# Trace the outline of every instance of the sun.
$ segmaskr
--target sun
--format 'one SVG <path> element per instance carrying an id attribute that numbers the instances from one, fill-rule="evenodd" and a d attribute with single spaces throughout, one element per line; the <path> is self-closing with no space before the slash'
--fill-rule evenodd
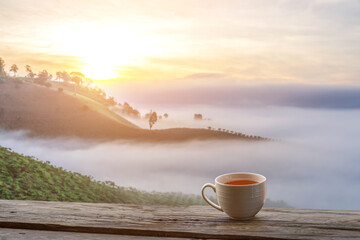
<path id="1" fill-rule="evenodd" d="M 102 63 L 87 63 L 81 70 L 81 72 L 88 78 L 95 80 L 104 80 L 111 79 L 119 77 L 119 76 L 114 66 L 110 66 Z"/>
<path id="2" fill-rule="evenodd" d="M 114 35 L 108 38 L 96 37 L 86 43 L 81 54 L 81 60 L 84 64 L 81 70 L 87 77 L 96 80 L 104 80 L 119 77 L 121 68 L 130 65 L 136 65 L 139 59 L 143 57 L 147 51 L 144 47 L 140 53 L 139 50 L 142 44 L 137 41 L 142 37 L 138 36 L 132 36 L 127 33 L 126 37 L 121 37 Z"/>
<path id="3" fill-rule="evenodd" d="M 105 53 L 93 53 L 93 56 L 86 56 L 80 59 L 84 64 L 80 70 L 86 77 L 95 80 L 105 80 L 119 77 L 119 65 L 126 64 L 130 63 L 130 59 L 125 59 L 121 60 L 116 58 L 114 55 Z"/>
<path id="4" fill-rule="evenodd" d="M 148 35 L 135 32 L 132 29 L 125 26 L 104 26 L 84 24 L 86 25 L 73 26 L 70 28 L 63 28 L 56 31 L 59 33 L 56 37 L 58 41 L 57 51 L 67 55 L 76 56 L 81 63 L 78 68 L 86 77 L 96 80 L 105 80 L 119 77 L 121 74 L 121 69 L 130 66 L 137 65 L 141 60 L 147 56 L 159 54 L 159 41 Z"/>

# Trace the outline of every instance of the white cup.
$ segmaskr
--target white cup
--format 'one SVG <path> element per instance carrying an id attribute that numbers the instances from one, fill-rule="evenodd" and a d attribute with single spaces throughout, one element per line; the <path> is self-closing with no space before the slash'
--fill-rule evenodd
<path id="1" fill-rule="evenodd" d="M 230 174 L 219 175 L 215 180 L 215 185 L 208 183 L 203 186 L 201 192 L 204 199 L 207 203 L 218 210 L 225 212 L 228 216 L 234 219 L 243 220 L 249 219 L 253 217 L 260 211 L 263 206 L 265 201 L 266 191 L 266 178 L 260 174 L 250 173 L 228 173 Z M 208 187 L 212 188 L 216 194 L 219 205 L 215 204 L 205 196 L 204 191 Z M 252 180 L 259 183 L 244 185 L 236 185 L 224 184 L 228 182 L 235 181 L 238 180 Z"/>

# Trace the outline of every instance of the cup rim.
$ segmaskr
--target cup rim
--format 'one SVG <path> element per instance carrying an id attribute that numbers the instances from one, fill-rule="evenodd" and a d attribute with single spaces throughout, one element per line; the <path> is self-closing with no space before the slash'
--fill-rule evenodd
<path id="1" fill-rule="evenodd" d="M 254 186 L 259 185 L 267 181 L 266 177 L 260 174 L 248 172 L 234 172 L 232 173 L 228 173 L 220 175 L 219 176 L 215 178 L 215 183 L 223 186 L 230 187 L 243 187 Z M 219 178 L 228 175 L 232 175 L 235 174 L 248 174 L 255 175 L 265 178 L 262 181 L 254 184 L 240 185 L 235 185 L 225 184 L 218 181 Z"/>

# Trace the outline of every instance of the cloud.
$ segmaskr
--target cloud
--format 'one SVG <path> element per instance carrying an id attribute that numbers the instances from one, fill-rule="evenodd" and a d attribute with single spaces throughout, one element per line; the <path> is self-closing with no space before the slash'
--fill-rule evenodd
<path id="1" fill-rule="evenodd" d="M 276 79 L 294 81 L 324 83 L 358 83 L 359 48 L 359 25 L 360 7 L 357 1 L 338 2 L 334 1 L 227 1 L 218 2 L 198 1 L 132 1 L 75 1 L 66 0 L 57 2 L 41 0 L 35 3 L 21 0 L 8 1 L 2 0 L 0 12 L 0 32 L 3 33 L 0 43 L 14 49 L 20 45 L 28 52 L 52 55 L 86 55 L 94 51 L 94 46 L 107 46 L 110 39 L 119 39 L 117 46 L 121 49 L 136 51 L 140 45 L 135 42 L 140 39 L 145 46 L 151 40 L 159 45 L 149 45 L 135 60 L 136 64 L 123 63 L 122 54 L 113 55 L 114 51 L 106 51 L 106 59 L 113 58 L 111 65 L 123 70 L 119 73 L 122 78 L 141 79 L 167 79 L 202 72 L 209 72 L 233 75 L 253 82 L 259 79 Z M 90 36 L 80 42 L 93 41 L 104 29 L 107 34 L 98 43 L 74 46 L 73 42 L 82 36 Z M 133 34 L 138 37 L 132 41 L 135 47 L 128 43 L 124 49 L 121 39 Z M 20 56 L 11 61 L 18 62 L 22 61 Z M 6 60 L 9 56 L 2 52 L 2 57 Z M 77 48 L 85 48 L 78 54 Z M 48 67 L 46 61 L 41 68 Z M 107 32 L 107 28 L 115 31 Z"/>

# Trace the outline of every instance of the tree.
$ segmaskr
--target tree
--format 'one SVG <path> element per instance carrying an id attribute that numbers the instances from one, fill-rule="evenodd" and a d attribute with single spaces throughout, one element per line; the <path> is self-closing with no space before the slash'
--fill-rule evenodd
<path id="1" fill-rule="evenodd" d="M 83 81 L 83 80 L 85 77 L 85 75 L 80 72 L 72 72 L 69 74 L 73 77 L 71 79 L 75 84 L 74 86 L 75 96 L 77 91 L 76 86 L 80 86 Z"/>
<path id="2" fill-rule="evenodd" d="M 140 118 L 141 116 L 140 117 L 140 112 L 132 107 L 126 102 L 125 102 L 122 107 L 122 113 L 130 116 L 136 118 Z M 148 112 L 145 116 L 145 118 L 149 118 L 150 116 Z"/>
<path id="3" fill-rule="evenodd" d="M 74 76 L 73 75 L 72 80 L 76 85 L 80 85 L 82 81 L 82 79 L 78 76 Z"/>
<path id="4" fill-rule="evenodd" d="M 80 72 L 71 72 L 70 74 L 72 77 L 72 81 L 78 85 L 80 85 L 83 81 L 85 77 L 85 75 Z"/>
<path id="5" fill-rule="evenodd" d="M 115 101 L 114 97 L 110 97 L 107 99 L 107 103 L 110 105 L 116 105 L 116 101 Z"/>
<path id="6" fill-rule="evenodd" d="M 56 80 L 59 81 L 60 81 L 61 78 L 62 80 L 62 72 L 56 72 Z"/>
<path id="7" fill-rule="evenodd" d="M 88 87 L 90 87 L 91 89 L 93 82 L 93 80 L 89 78 L 84 78 L 83 83 L 84 84 Z"/>
<path id="8" fill-rule="evenodd" d="M 13 64 L 10 69 L 10 72 L 13 72 L 13 76 L 15 77 L 18 70 L 18 68 L 16 64 Z"/>
<path id="9" fill-rule="evenodd" d="M 155 112 L 150 111 L 149 118 L 149 125 L 151 131 L 153 125 L 157 122 L 157 113 Z"/>
<path id="10" fill-rule="evenodd" d="M 25 68 L 26 68 L 27 76 L 28 77 L 32 79 L 36 76 L 35 75 L 32 70 L 30 65 L 26 65 Z"/>
<path id="11" fill-rule="evenodd" d="M 60 80 L 61 78 L 64 82 L 68 82 L 72 81 L 72 79 L 69 73 L 65 71 L 61 72 L 60 73 Z"/>
<path id="12" fill-rule="evenodd" d="M 211 130 L 213 128 L 210 126 L 208 126 L 208 130 Z"/>
<path id="13" fill-rule="evenodd" d="M 41 85 L 45 85 L 46 82 L 52 78 L 52 75 L 47 72 L 47 70 L 44 70 L 42 71 L 37 74 L 37 78 L 36 78 L 35 82 Z"/>
<path id="14" fill-rule="evenodd" d="M 5 78 L 6 74 L 5 69 L 5 62 L 0 56 L 0 79 L 1 77 Z"/>
<path id="15" fill-rule="evenodd" d="M 164 118 L 168 118 L 168 114 L 166 113 L 164 113 Z"/>

